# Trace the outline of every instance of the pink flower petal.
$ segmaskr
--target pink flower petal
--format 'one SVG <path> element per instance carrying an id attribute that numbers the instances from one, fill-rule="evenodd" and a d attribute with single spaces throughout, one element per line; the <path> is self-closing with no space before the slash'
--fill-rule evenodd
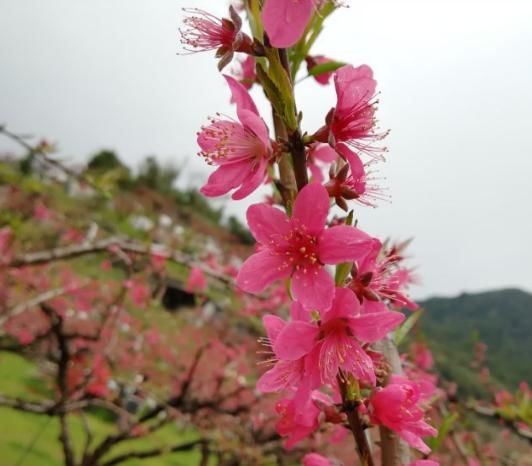
<path id="1" fill-rule="evenodd" d="M 322 314 L 322 319 L 324 323 L 328 322 L 336 318 L 349 318 L 358 315 L 360 310 L 360 304 L 354 292 L 347 288 L 335 288 L 335 293 L 331 308 L 326 312 Z"/>
<path id="2" fill-rule="evenodd" d="M 320 353 L 320 366 L 322 381 L 324 383 L 334 383 L 338 372 L 340 368 L 351 373 L 357 378 L 366 383 L 374 385 L 376 381 L 373 363 L 371 359 L 354 338 L 341 331 L 331 333 L 323 340 Z"/>
<path id="3" fill-rule="evenodd" d="M 313 150 L 312 154 L 314 158 L 321 161 L 325 163 L 331 163 L 336 160 L 338 155 L 336 151 L 327 144 L 320 144 L 317 148 Z"/>
<path id="4" fill-rule="evenodd" d="M 385 311 L 383 312 L 369 313 L 350 319 L 350 327 L 355 336 L 360 340 L 364 342 L 372 343 L 385 337 L 388 333 L 399 325 L 405 319 L 405 315 L 399 312 L 389 311 Z"/>
<path id="5" fill-rule="evenodd" d="M 246 110 L 250 111 L 259 116 L 259 113 L 255 104 L 245 87 L 231 76 L 225 75 L 224 76 L 230 88 L 232 94 L 232 98 L 235 103 L 237 107 L 237 115 L 241 121 L 241 111 Z"/>
<path id="6" fill-rule="evenodd" d="M 363 258 L 368 252 L 372 240 L 370 236 L 355 227 L 344 225 L 340 225 L 324 230 L 320 236 L 318 248 L 319 252 L 319 257 L 322 262 L 328 264 L 335 264 L 354 261 Z"/>
<path id="7" fill-rule="evenodd" d="M 309 161 L 308 166 L 308 167 L 311 173 L 311 178 L 313 182 L 322 183 L 323 183 L 324 179 L 325 179 L 322 170 L 317 164 L 310 162 Z"/>
<path id="8" fill-rule="evenodd" d="M 263 23 L 272 45 L 278 48 L 285 48 L 290 47 L 296 43 L 301 37 L 313 12 L 313 0 L 266 0 L 262 13 Z"/>
<path id="9" fill-rule="evenodd" d="M 308 311 L 301 305 L 301 303 L 294 301 L 291 306 L 290 309 L 290 316 L 293 321 L 298 321 L 296 320 L 304 321 L 308 321 L 310 320 L 310 316 Z"/>
<path id="10" fill-rule="evenodd" d="M 215 197 L 225 194 L 242 183 L 250 174 L 252 164 L 248 161 L 240 161 L 242 162 L 230 163 L 219 166 L 209 177 L 207 182 L 200 190 L 201 193 L 208 197 Z"/>
<path id="11" fill-rule="evenodd" d="M 245 127 L 253 132 L 259 139 L 262 143 L 264 147 L 264 152 L 270 149 L 271 145 L 267 127 L 261 117 L 252 112 L 248 110 L 241 110 L 239 114 L 239 118 L 241 122 Z"/>
<path id="12" fill-rule="evenodd" d="M 261 204 L 255 204 L 249 207 L 246 214 L 248 226 L 252 234 L 257 241 L 265 245 L 269 245 L 272 241 L 276 242 L 282 237 L 288 234 L 290 230 L 290 225 L 289 220 L 285 213 L 279 209 L 263 203 Z"/>
<path id="13" fill-rule="evenodd" d="M 316 267 L 312 269 L 307 269 L 306 273 L 302 270 L 297 270 L 292 277 L 292 291 L 295 299 L 301 303 L 307 310 L 328 310 L 331 304 L 334 294 L 334 281 L 331 275 L 322 267 Z"/>
<path id="14" fill-rule="evenodd" d="M 257 389 L 264 393 L 277 392 L 298 384 L 301 380 L 302 371 L 303 365 L 302 361 L 295 361 L 281 360 L 276 363 L 274 367 L 263 374 L 258 380 L 256 384 Z"/>
<path id="15" fill-rule="evenodd" d="M 265 159 L 261 159 L 258 165 L 254 167 L 250 177 L 245 181 L 244 181 L 239 189 L 233 193 L 232 198 L 234 200 L 240 200 L 246 197 L 253 192 L 262 184 L 266 177 L 266 167 L 267 163 Z"/>
<path id="16" fill-rule="evenodd" d="M 377 82 L 373 78 L 373 73 L 370 67 L 366 65 L 362 65 L 358 67 L 354 67 L 350 65 L 346 65 L 337 70 L 334 78 L 337 96 L 337 102 L 336 111 L 344 112 L 360 104 L 360 102 L 368 102 L 374 96 Z"/>
<path id="17" fill-rule="evenodd" d="M 317 342 L 319 333 L 319 329 L 316 325 L 302 321 L 294 321 L 288 323 L 285 327 L 279 334 L 273 346 L 274 351 L 278 358 L 286 360 L 296 360 L 304 356 L 309 353 Z"/>
<path id="18" fill-rule="evenodd" d="M 422 453 L 428 455 L 432 450 L 424 443 L 422 439 L 413 433 L 405 430 L 402 430 L 397 433 L 403 440 L 413 448 L 417 449 Z"/>
<path id="19" fill-rule="evenodd" d="M 364 164 L 362 162 L 359 156 L 349 149 L 347 145 L 343 143 L 339 143 L 336 147 L 338 151 L 346 160 L 349 164 L 351 172 L 353 178 L 360 178 L 365 176 Z"/>
<path id="20" fill-rule="evenodd" d="M 299 193 L 295 201 L 293 210 L 292 219 L 294 227 L 303 229 L 307 232 L 313 235 L 317 235 L 323 231 L 328 213 L 330 204 L 329 200 L 329 196 L 325 187 L 318 183 L 309 183 Z"/>
<path id="21" fill-rule="evenodd" d="M 279 279 L 287 278 L 290 273 L 290 269 L 284 266 L 283 259 L 281 256 L 273 254 L 270 251 L 266 250 L 254 254 L 247 259 L 242 266 L 238 274 L 236 281 L 238 286 L 244 291 L 252 293 L 260 293 L 269 285 L 273 282 Z"/>
<path id="22" fill-rule="evenodd" d="M 271 314 L 264 315 L 262 320 L 268 336 L 269 341 L 272 343 L 276 340 L 278 335 L 282 329 L 286 326 L 286 322 L 279 317 Z"/>

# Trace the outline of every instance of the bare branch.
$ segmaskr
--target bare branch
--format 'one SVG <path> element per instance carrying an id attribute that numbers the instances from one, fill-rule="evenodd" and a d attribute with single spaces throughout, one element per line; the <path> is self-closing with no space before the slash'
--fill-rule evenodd
<path id="1" fill-rule="evenodd" d="M 5 125 L 0 125 L 0 134 L 4 134 L 5 136 L 21 146 L 31 154 L 40 157 L 42 161 L 55 168 L 61 171 L 69 177 L 89 186 L 101 194 L 105 195 L 104 191 L 92 181 L 81 174 L 76 172 L 57 160 L 50 158 L 49 154 L 39 145 L 33 146 L 27 142 L 25 137 L 11 132 L 7 130 Z"/>
<path id="2" fill-rule="evenodd" d="M 6 313 L 0 316 L 0 326 L 4 324 L 8 320 L 22 313 L 27 310 L 67 293 L 77 291 L 88 286 L 91 282 L 88 280 L 84 280 L 79 286 L 73 287 L 62 287 L 49 290 L 25 302 L 19 304 L 6 311 Z"/>
<path id="3" fill-rule="evenodd" d="M 165 446 L 149 450 L 139 451 L 134 451 L 117 456 L 103 463 L 102 466 L 113 466 L 128 460 L 136 458 L 141 459 L 151 458 L 166 454 L 178 452 L 189 451 L 197 447 L 206 443 L 206 440 L 202 439 L 172 446 Z"/>
<path id="4" fill-rule="evenodd" d="M 59 260 L 68 259 L 90 254 L 98 253 L 106 250 L 111 246 L 118 242 L 118 237 L 111 237 L 91 243 L 86 243 L 67 246 L 44 251 L 40 251 L 24 254 L 14 258 L 5 265 L 10 268 L 17 268 L 32 265 L 37 265 L 51 262 Z"/>

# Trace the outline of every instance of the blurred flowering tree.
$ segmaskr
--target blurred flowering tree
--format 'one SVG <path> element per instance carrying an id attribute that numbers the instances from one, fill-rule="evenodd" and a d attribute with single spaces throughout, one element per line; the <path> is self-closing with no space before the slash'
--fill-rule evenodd
<path id="1" fill-rule="evenodd" d="M 96 224 L 94 212 L 86 219 L 87 210 L 109 202 L 106 196 L 66 200 L 64 180 L 57 184 L 54 178 L 22 175 L 15 170 L 16 164 L 2 161 L 1 210 L 7 225 L 0 229 L 0 351 L 16 353 L 35 363 L 42 388 L 35 393 L 0 393 L 0 406 L 57 419 L 65 466 L 108 466 L 175 453 L 196 451 L 198 464 L 205 464 L 215 457 L 219 464 L 246 464 L 263 462 L 263 458 L 274 458 L 282 452 L 281 443 L 264 406 L 272 401 L 262 400 L 250 383 L 256 376 L 255 354 L 258 348 L 252 322 L 231 313 L 232 307 L 241 300 L 251 309 L 273 306 L 278 298 L 245 296 L 238 297 L 231 288 L 235 271 L 220 252 L 216 254 L 200 251 L 196 258 L 168 246 L 168 238 L 175 236 L 164 215 L 148 242 L 119 233 L 114 234 Z M 178 286 L 178 300 L 193 308 L 175 315 L 164 311 L 159 303 L 172 287 Z M 215 302 L 225 312 L 220 316 L 212 312 L 213 296 L 225 296 Z M 77 432 L 80 423 L 86 437 L 80 444 Z M 127 208 L 114 198 L 111 210 Z M 103 432 L 96 419 L 108 420 Z M 43 149 L 40 144 L 30 149 L 38 155 Z M 180 237 L 177 242 L 189 241 Z"/>
<path id="2" fill-rule="evenodd" d="M 459 424 L 468 409 L 502 419 L 526 439 L 530 420 L 530 390 L 523 384 L 517 394 L 496 390 L 489 405 L 462 403 L 451 383 L 439 388 L 428 344 L 410 333 L 422 313 L 406 292 L 414 277 L 403 261 L 406 244 L 381 241 L 359 228 L 355 209 L 376 206 L 388 197 L 371 175 L 375 165 L 384 161 L 386 131 L 377 128 L 377 83 L 369 65 L 348 65 L 311 51 L 329 16 L 342 5 L 330 0 L 247 0 L 229 8 L 228 17 L 220 18 L 199 9 L 187 9 L 181 35 L 186 52 L 215 51 L 220 72 L 236 58 L 233 75 L 223 74 L 237 117 L 216 114 L 198 133 L 199 155 L 215 168 L 200 191 L 209 198 L 230 194 L 234 201 L 242 200 L 266 184 L 272 189 L 264 202 L 248 207 L 247 221 L 256 249 L 244 248 L 246 261 L 240 263 L 235 247 L 225 256 L 202 236 L 191 247 L 196 231 L 187 232 L 167 214 L 154 218 L 136 214 L 126 227 L 116 212 L 144 203 L 158 212 L 174 194 L 172 169 L 161 172 L 154 158 L 144 165 L 137 195 L 104 189 L 98 179 L 125 189 L 137 189 L 128 169 L 112 154 L 102 154 L 82 175 L 65 167 L 51 156 L 53 147 L 45 141 L 34 147 L 1 127 L 2 132 L 23 145 L 28 152 L 21 175 L 10 172 L 2 180 L 2 223 L 8 225 L 0 229 L 0 350 L 15 352 L 35 362 L 45 387 L 32 397 L 0 394 L 0 405 L 57 419 L 65 466 L 108 466 L 175 453 L 196 451 L 198 466 L 264 464 L 318 466 L 345 464 L 396 466 L 499 465 L 500 453 L 492 444 L 482 444 L 477 432 Z M 333 107 L 324 109 L 322 127 L 306 130 L 293 92 L 301 72 L 323 86 L 334 83 Z M 145 441 L 172 427 L 182 439 L 146 447 Z M 249 91 L 260 86 L 269 101 L 268 118 L 260 112 Z M 158 306 L 159 300 L 173 310 L 184 297 L 196 308 L 189 313 L 166 314 Z M 70 202 L 64 190 L 65 178 L 78 183 L 77 191 L 88 199 Z M 40 179 L 30 174 L 34 159 L 53 169 Z M 100 415 L 109 421 L 105 433 L 95 432 L 93 419 Z M 74 439 L 72 427 L 79 420 L 86 436 L 81 444 Z M 411 340 L 408 352 L 400 356 L 397 346 Z M 233 219 L 231 228 L 250 241 Z M 482 366 L 480 348 L 476 366 Z"/>

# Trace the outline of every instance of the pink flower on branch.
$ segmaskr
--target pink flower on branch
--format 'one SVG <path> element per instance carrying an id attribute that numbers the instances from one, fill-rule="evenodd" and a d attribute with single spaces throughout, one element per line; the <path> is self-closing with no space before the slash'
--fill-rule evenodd
<path id="1" fill-rule="evenodd" d="M 235 52 L 240 52 L 251 53 L 253 43 L 249 36 L 241 32 L 242 22 L 240 17 L 233 7 L 229 7 L 230 19 L 224 18 L 219 18 L 205 11 L 196 8 L 184 9 L 185 12 L 191 14 L 183 20 L 185 28 L 180 30 L 181 38 L 181 42 L 187 52 L 196 52 L 216 50 L 216 56 L 220 58 L 219 69 L 223 69 L 232 59 Z"/>
<path id="2" fill-rule="evenodd" d="M 268 337 L 264 342 L 271 352 L 272 359 L 269 361 L 274 363 L 273 367 L 264 373 L 258 380 L 256 385 L 257 389 L 264 393 L 277 392 L 287 389 L 297 390 L 304 377 L 304 358 L 300 358 L 295 360 L 281 360 L 275 350 L 276 341 L 279 333 L 289 324 L 277 316 L 269 314 L 263 317 L 263 323 Z M 300 320 L 296 312 L 300 311 L 300 305 L 297 303 L 292 303 L 291 313 L 293 320 Z M 311 393 L 309 388 L 307 393 Z"/>
<path id="3" fill-rule="evenodd" d="M 343 166 L 337 173 L 330 173 L 330 180 L 326 185 L 329 195 L 335 199 L 337 205 L 344 210 L 348 212 L 348 207 L 347 200 L 355 200 L 361 204 L 368 206 L 375 207 L 378 200 L 383 200 L 387 199 L 379 186 L 372 184 L 366 173 L 367 164 L 363 164 L 359 157 L 344 145 L 341 144 L 336 147 L 340 154 L 348 163 Z"/>
<path id="4" fill-rule="evenodd" d="M 404 259 L 402 252 L 408 243 L 406 242 L 392 247 L 388 250 L 383 251 L 383 247 L 380 241 L 373 239 L 373 243 L 368 254 L 352 269 L 352 278 L 348 285 L 357 295 L 361 301 L 385 301 L 393 306 L 406 308 L 410 310 L 416 310 L 419 306 L 409 298 L 406 293 L 409 284 L 414 281 L 411 271 L 399 265 Z"/>
<path id="5" fill-rule="evenodd" d="M 395 432 L 406 442 L 411 446 L 425 454 L 430 453 L 430 448 L 422 441 L 422 437 L 437 435 L 437 430 L 424 421 L 424 411 L 419 407 L 422 393 L 418 385 L 403 377 L 397 376 L 393 376 L 390 384 L 383 388 L 374 392 L 370 399 L 370 411 L 372 419 L 376 423 L 384 425 Z"/>
<path id="6" fill-rule="evenodd" d="M 257 189 L 266 178 L 268 165 L 273 155 L 272 143 L 268 135 L 268 128 L 260 116 L 255 104 L 244 86 L 231 77 L 224 75 L 232 93 L 232 98 L 236 104 L 238 121 L 223 119 L 219 117 L 212 119 L 210 125 L 202 128 L 198 135 L 197 141 L 201 149 L 200 155 L 204 157 L 208 163 L 219 166 L 210 176 L 206 184 L 200 189 L 205 196 L 212 197 L 224 195 L 233 189 L 238 188 L 231 197 L 236 200 L 243 199 Z"/>
<path id="7" fill-rule="evenodd" d="M 328 142 L 334 147 L 343 145 L 345 150 L 358 154 L 366 154 L 378 160 L 383 160 L 382 154 L 386 149 L 375 144 L 384 138 L 388 133 L 377 133 L 375 115 L 377 101 L 374 100 L 377 82 L 373 78 L 373 71 L 367 64 L 356 68 L 350 65 L 346 65 L 337 70 L 334 77 L 337 99 L 336 107 L 328 114 L 326 125 L 315 134 L 316 139 L 322 142 Z"/>
<path id="8" fill-rule="evenodd" d="M 277 423 L 276 429 L 280 436 L 287 437 L 285 442 L 285 446 L 288 450 L 296 444 L 309 436 L 319 428 L 319 416 L 321 412 L 319 408 L 314 404 L 313 400 L 309 398 L 306 402 L 304 410 L 296 409 L 295 400 L 285 399 L 277 403 L 276 408 L 277 413 L 282 417 Z"/>
<path id="9" fill-rule="evenodd" d="M 336 288 L 331 308 L 321 314 L 319 322 L 307 322 L 300 320 L 295 320 L 289 323 L 280 331 L 273 343 L 274 352 L 281 360 L 296 361 L 303 357 L 307 358 L 305 366 L 306 376 L 313 380 L 318 380 L 323 384 L 335 384 L 339 371 L 353 374 L 356 378 L 369 385 L 375 385 L 376 381 L 374 365 L 371 358 L 362 347 L 361 342 L 370 343 L 380 340 L 404 320 L 404 315 L 398 312 L 379 310 L 375 312 L 363 312 L 362 308 L 353 292 L 345 288 Z"/>
<path id="10" fill-rule="evenodd" d="M 306 308 L 326 310 L 330 307 L 334 293 L 334 280 L 323 265 L 351 262 L 365 256 L 372 240 L 367 234 L 354 227 L 343 225 L 326 228 L 326 221 L 329 210 L 329 197 L 325 188 L 317 183 L 311 183 L 304 187 L 298 195 L 294 204 L 292 217 L 288 218 L 282 211 L 266 204 L 254 204 L 247 210 L 247 220 L 251 232 L 259 244 L 259 251 L 247 259 L 240 270 L 237 280 L 238 287 L 250 293 L 260 293 L 274 281 L 291 277 L 293 297 Z"/>

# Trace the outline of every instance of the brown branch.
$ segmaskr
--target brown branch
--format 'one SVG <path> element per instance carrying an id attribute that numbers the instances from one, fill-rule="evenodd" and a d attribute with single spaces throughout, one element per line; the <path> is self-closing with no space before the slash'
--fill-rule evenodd
<path id="1" fill-rule="evenodd" d="M 362 466 L 374 466 L 373 458 L 371 452 L 365 430 L 356 405 L 346 405 L 345 409 L 351 431 L 355 440 L 360 460 Z"/>
<path id="2" fill-rule="evenodd" d="M 38 156 L 46 163 L 61 171 L 69 177 L 78 180 L 80 183 L 88 185 L 96 191 L 105 195 L 104 191 L 96 184 L 81 174 L 76 172 L 57 160 L 50 158 L 47 152 L 43 150 L 40 146 L 33 146 L 27 142 L 23 136 L 11 132 L 7 130 L 5 125 L 0 125 L 0 134 L 4 134 L 8 138 L 15 142 L 28 151 L 29 154 Z"/>
<path id="3" fill-rule="evenodd" d="M 82 464 L 88 456 L 88 453 L 94 437 L 89 425 L 88 421 L 83 411 L 79 412 L 83 429 L 85 433 L 86 438 L 82 455 Z"/>
<path id="4" fill-rule="evenodd" d="M 62 287 L 49 290 L 25 302 L 19 304 L 9 309 L 3 314 L 0 317 L 0 327 L 8 320 L 16 316 L 33 307 L 37 306 L 62 295 L 79 290 L 86 287 L 90 284 L 90 281 L 84 280 L 79 286 L 73 287 Z"/>
<path id="5" fill-rule="evenodd" d="M 292 159 L 293 171 L 297 185 L 298 192 L 308 183 L 308 175 L 306 161 L 306 149 L 302 138 L 300 129 L 298 128 L 290 134 L 288 134 L 288 146 L 289 146 Z M 290 80 L 291 80 L 291 74 L 289 61 L 286 49 L 278 49 L 280 61 Z"/>
<path id="6" fill-rule="evenodd" d="M 17 410 L 37 414 L 41 414 L 49 416 L 54 416 L 58 414 L 60 408 L 57 402 L 50 400 L 34 401 L 26 400 L 16 397 L 11 397 L 0 394 L 0 406 L 8 407 Z M 93 404 L 93 400 L 79 400 L 76 401 L 65 403 L 61 409 L 66 413 L 83 409 Z"/>
<path id="7" fill-rule="evenodd" d="M 342 398 L 342 411 L 346 413 L 350 430 L 351 430 L 357 448 L 357 452 L 360 460 L 361 466 L 374 466 L 374 462 L 365 429 L 366 427 L 360 417 L 358 410 L 359 401 L 353 400 L 348 400 L 347 383 L 341 374 L 337 376 L 337 380 Z"/>
<path id="8" fill-rule="evenodd" d="M 465 404 L 467 408 L 473 411 L 480 416 L 489 417 L 495 420 L 501 421 L 516 434 L 524 439 L 529 441 L 532 445 L 532 430 L 526 430 L 521 428 L 513 421 L 505 418 L 498 413 L 496 409 L 492 407 L 488 407 L 480 405 L 473 401 L 472 403 Z"/>
<path id="9" fill-rule="evenodd" d="M 56 381 L 59 392 L 60 398 L 57 406 L 60 425 L 60 439 L 66 466 L 75 466 L 75 461 L 74 454 L 67 417 L 68 412 L 65 408 L 67 404 L 68 396 L 68 384 L 67 379 L 70 360 L 70 350 L 68 345 L 68 341 L 63 332 L 63 318 L 55 312 L 54 308 L 43 302 L 40 306 L 43 312 L 47 315 L 51 322 L 52 333 L 56 336 L 59 354 Z"/>
<path id="10" fill-rule="evenodd" d="M 236 286 L 234 279 L 228 275 L 214 271 L 203 263 L 196 261 L 193 257 L 171 249 L 161 244 L 155 244 L 147 245 L 115 236 L 114 236 L 90 243 L 84 243 L 80 245 L 73 245 L 42 251 L 38 251 L 24 254 L 16 257 L 4 265 L 9 268 L 19 268 L 27 266 L 41 265 L 56 261 L 75 258 L 86 255 L 94 254 L 107 251 L 110 246 L 116 245 L 122 250 L 128 252 L 145 255 L 155 254 L 164 258 L 172 261 L 177 264 L 189 267 L 196 267 L 202 270 L 205 274 L 218 281 L 232 288 Z M 262 300 L 268 299 L 265 296 L 252 294 L 255 299 Z"/>
<path id="11" fill-rule="evenodd" d="M 71 245 L 47 250 L 28 253 L 18 256 L 9 261 L 6 266 L 10 268 L 18 268 L 26 266 L 30 266 L 38 265 L 60 260 L 73 258 L 89 254 L 99 253 L 106 250 L 111 246 L 115 244 L 120 240 L 116 237 L 111 237 L 94 242 L 89 242 L 81 244 Z"/>
<path id="12" fill-rule="evenodd" d="M 128 429 L 117 434 L 109 435 L 102 440 L 95 448 L 90 456 L 90 461 L 88 464 L 96 463 L 108 452 L 116 445 L 132 438 L 131 434 L 134 429 L 141 426 L 154 418 L 169 407 L 175 408 L 180 407 L 188 391 L 198 365 L 200 359 L 206 347 L 205 345 L 197 351 L 186 378 L 183 382 L 181 387 L 181 391 L 179 395 L 168 400 L 164 403 L 159 404 L 145 414 L 136 422 L 130 425 Z M 163 426 L 156 423 L 152 430 L 148 429 L 148 433 L 151 433 Z M 168 422 L 164 419 L 164 423 Z"/>
<path id="13" fill-rule="evenodd" d="M 28 401 L 20 398 L 16 398 L 8 397 L 4 395 L 0 395 L 0 406 L 8 407 L 17 410 L 37 414 L 55 415 L 55 411 L 56 403 L 48 400 L 44 401 Z"/>
<path id="14" fill-rule="evenodd" d="M 165 446 L 142 451 L 134 451 L 119 455 L 103 463 L 102 466 L 113 466 L 128 460 L 131 459 L 142 459 L 151 458 L 171 453 L 188 451 L 192 450 L 198 446 L 206 443 L 206 440 L 202 439 L 197 440 L 171 446 Z"/>

